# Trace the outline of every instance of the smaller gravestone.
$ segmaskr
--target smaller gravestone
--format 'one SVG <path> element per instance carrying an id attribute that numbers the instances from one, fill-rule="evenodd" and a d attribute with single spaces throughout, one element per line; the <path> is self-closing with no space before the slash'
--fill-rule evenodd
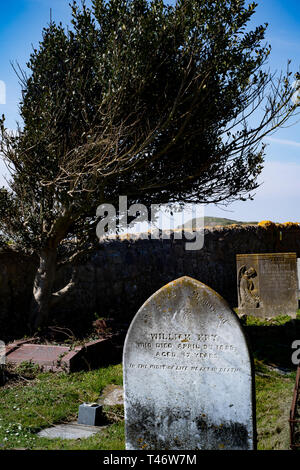
<path id="1" fill-rule="evenodd" d="M 166 285 L 150 297 L 140 309 L 133 320 L 126 337 L 123 355 L 126 450 L 174 450 L 255 449 L 255 429 L 252 364 L 243 331 L 238 318 L 221 296 L 204 284 L 189 277 L 183 277 Z"/>
<path id="2" fill-rule="evenodd" d="M 236 256 L 237 264 L 237 276 L 238 306 L 239 314 L 244 314 L 264 318 L 268 318 L 275 317 L 279 315 L 288 315 L 295 319 L 298 307 L 298 293 L 297 262 L 296 253 L 272 253 L 268 254 L 239 254 Z"/>

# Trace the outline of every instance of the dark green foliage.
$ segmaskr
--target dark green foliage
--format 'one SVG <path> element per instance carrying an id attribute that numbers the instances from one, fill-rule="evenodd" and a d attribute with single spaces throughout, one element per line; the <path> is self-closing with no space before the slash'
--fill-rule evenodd
<path id="1" fill-rule="evenodd" d="M 256 131 L 248 127 L 229 130 L 230 126 L 262 92 L 271 77 L 261 68 L 271 50 L 263 44 L 265 26 L 260 26 L 251 32 L 246 32 L 246 26 L 254 12 L 255 4 L 245 5 L 244 1 L 180 1 L 173 7 L 164 5 L 160 0 L 105 1 L 94 0 L 92 9 L 72 4 L 73 17 L 71 30 L 52 22 L 43 32 L 43 40 L 33 52 L 28 63 L 29 75 L 22 73 L 22 101 L 20 107 L 24 125 L 18 136 L 10 139 L 8 158 L 14 167 L 11 196 L 4 193 L 1 213 L 8 215 L 2 221 L 2 228 L 22 244 L 42 246 L 46 243 L 53 224 L 66 210 L 71 232 L 81 231 L 87 215 L 94 215 L 94 208 L 102 202 L 114 202 L 120 194 L 126 194 L 134 201 L 140 200 L 144 203 L 193 200 L 199 202 L 230 200 L 248 193 L 256 187 L 256 178 L 262 167 L 262 149 L 257 148 Z M 270 107 L 268 118 L 279 116 L 281 110 Z M 277 104 L 285 104 L 281 94 Z"/>

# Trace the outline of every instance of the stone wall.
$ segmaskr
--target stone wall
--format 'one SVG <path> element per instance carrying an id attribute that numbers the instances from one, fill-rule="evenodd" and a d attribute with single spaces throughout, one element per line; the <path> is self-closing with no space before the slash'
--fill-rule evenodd
<path id="1" fill-rule="evenodd" d="M 15 330 L 16 333 L 26 331 L 27 320 L 28 311 L 31 299 L 34 275 L 38 265 L 38 261 L 36 257 L 31 256 L 27 256 L 10 248 L 0 250 L 0 257 L 0 339 L 4 339 L 7 334 L 12 335 Z"/>
<path id="2" fill-rule="evenodd" d="M 61 324 L 85 328 L 98 316 L 118 319 L 123 322 L 128 322 L 147 298 L 163 285 L 183 275 L 191 276 L 210 286 L 223 296 L 233 308 L 237 305 L 236 272 L 236 254 L 249 253 L 294 252 L 300 257 L 300 227 L 288 227 L 233 226 L 229 227 L 205 229 L 204 246 L 200 251 L 185 251 L 185 240 L 152 239 L 112 240 L 102 243 L 79 265 L 75 289 L 52 313 L 52 320 Z M 31 258 L 12 250 L 3 250 L 0 254 L 0 328 L 5 329 L 26 324 L 31 295 L 33 278 L 37 263 L 36 257 Z M 71 266 L 61 268 L 57 274 L 55 290 L 61 288 L 69 281 L 71 274 Z"/>

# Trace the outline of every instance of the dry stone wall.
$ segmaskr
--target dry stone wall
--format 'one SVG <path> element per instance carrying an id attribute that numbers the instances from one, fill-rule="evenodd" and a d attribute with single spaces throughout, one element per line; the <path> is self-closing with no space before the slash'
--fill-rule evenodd
<path id="1" fill-rule="evenodd" d="M 208 285 L 225 298 L 233 308 L 237 305 L 236 270 L 236 254 L 252 253 L 295 252 L 300 258 L 300 228 L 291 227 L 281 228 L 275 227 L 269 228 L 253 226 L 230 227 L 205 229 L 204 246 L 200 251 L 185 251 L 185 240 L 163 239 L 150 239 L 112 240 L 99 244 L 91 254 L 79 264 L 75 290 L 52 312 L 53 318 L 69 325 L 73 323 L 85 325 L 95 319 L 95 313 L 101 317 L 116 318 L 125 322 L 130 322 L 135 313 L 148 297 L 163 285 L 182 276 L 190 276 Z M 26 323 L 34 274 L 38 260 L 8 248 L 0 252 L 0 327 L 6 329 L 15 323 L 19 326 Z M 66 266 L 58 270 L 55 289 L 61 288 L 69 281 L 71 274 L 71 266 Z"/>

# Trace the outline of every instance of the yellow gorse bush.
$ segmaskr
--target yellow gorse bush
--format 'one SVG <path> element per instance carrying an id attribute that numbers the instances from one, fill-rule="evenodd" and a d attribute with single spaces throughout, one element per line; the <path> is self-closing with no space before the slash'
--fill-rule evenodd
<path id="1" fill-rule="evenodd" d="M 265 220 L 258 223 L 258 226 L 266 228 L 276 228 L 274 227 L 281 228 L 299 228 L 300 224 L 300 223 L 296 222 L 292 222 L 278 223 L 277 224 L 269 220 Z"/>
<path id="2" fill-rule="evenodd" d="M 282 226 L 289 227 L 299 227 L 299 223 L 297 222 L 286 222 L 282 224 L 284 225 Z"/>
<path id="3" fill-rule="evenodd" d="M 258 225 L 259 226 L 266 228 L 268 228 L 275 227 L 276 225 L 275 223 L 269 220 L 266 220 L 259 222 Z"/>
<path id="4" fill-rule="evenodd" d="M 299 228 L 300 224 L 299 226 L 299 222 L 284 222 L 284 224 L 282 224 L 282 227 L 285 228 Z"/>

